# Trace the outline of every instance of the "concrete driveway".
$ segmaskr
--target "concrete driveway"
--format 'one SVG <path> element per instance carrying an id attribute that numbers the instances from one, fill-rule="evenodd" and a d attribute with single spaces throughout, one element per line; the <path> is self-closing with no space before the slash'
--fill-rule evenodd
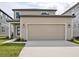
<path id="1" fill-rule="evenodd" d="M 65 46 L 63 47 L 68 46 L 79 46 L 79 45 L 68 41 L 63 40 L 57 41 L 59 40 L 55 41 L 27 41 L 26 43 L 26 47 L 60 47 Z"/>
<path id="2" fill-rule="evenodd" d="M 79 57 L 79 47 L 24 47 L 19 56 L 22 57 Z"/>
<path id="3" fill-rule="evenodd" d="M 22 50 L 19 56 L 22 57 L 79 57 L 79 46 L 78 48 L 79 45 L 66 41 L 28 41 L 26 44 L 26 45 Z"/>

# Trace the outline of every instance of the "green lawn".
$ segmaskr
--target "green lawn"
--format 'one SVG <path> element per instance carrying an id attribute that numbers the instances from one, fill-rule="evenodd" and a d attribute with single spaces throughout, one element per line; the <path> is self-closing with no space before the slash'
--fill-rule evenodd
<path id="1" fill-rule="evenodd" d="M 2 38 L 0 38 L 0 57 L 15 57 L 19 56 L 19 54 L 24 46 L 26 44 L 20 43 L 7 43 L 2 45 L 2 42 L 6 41 L 8 39 Z"/>
<path id="2" fill-rule="evenodd" d="M 79 39 L 73 39 L 73 42 L 77 44 L 79 44 Z"/>
<path id="3" fill-rule="evenodd" d="M 2 38 L 1 36 L 0 38 L 0 44 L 1 46 L 2 42 L 9 40 L 4 37 Z"/>
<path id="4" fill-rule="evenodd" d="M 79 44 L 79 38 L 74 38 L 70 40 L 69 41 L 76 44 Z"/>

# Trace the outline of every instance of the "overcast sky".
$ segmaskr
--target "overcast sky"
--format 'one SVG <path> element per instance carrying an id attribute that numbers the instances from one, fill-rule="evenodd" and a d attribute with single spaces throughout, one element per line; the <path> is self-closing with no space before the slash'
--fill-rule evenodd
<path id="1" fill-rule="evenodd" d="M 75 2 L 0 2 L 0 8 L 8 14 L 13 17 L 13 13 L 12 9 L 17 8 L 15 9 L 20 8 L 21 10 L 21 8 L 25 9 L 23 8 L 38 8 L 39 10 L 39 8 L 43 9 L 41 8 L 50 9 L 57 9 L 57 11 L 58 9 L 57 14 L 60 14 L 75 4 L 77 3 Z"/>

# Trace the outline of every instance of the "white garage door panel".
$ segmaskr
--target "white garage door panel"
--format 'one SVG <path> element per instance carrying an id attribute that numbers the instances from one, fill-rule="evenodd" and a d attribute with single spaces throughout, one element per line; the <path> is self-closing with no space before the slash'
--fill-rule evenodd
<path id="1" fill-rule="evenodd" d="M 50 25 L 46 24 L 48 25 L 44 24 L 32 24 L 28 25 L 28 36 L 29 40 L 65 40 L 65 25 L 56 25 L 52 24 Z"/>

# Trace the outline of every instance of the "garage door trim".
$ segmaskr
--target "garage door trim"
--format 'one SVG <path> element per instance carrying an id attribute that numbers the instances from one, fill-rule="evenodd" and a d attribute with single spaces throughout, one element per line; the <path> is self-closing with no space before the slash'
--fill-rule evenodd
<path id="1" fill-rule="evenodd" d="M 48 23 L 48 25 L 55 25 L 55 24 L 58 25 L 58 24 L 61 25 L 65 25 L 65 40 L 67 40 L 67 24 L 65 23 Z M 27 41 L 29 37 L 28 34 L 29 34 L 28 25 L 32 25 L 33 24 L 34 25 L 39 24 L 37 25 L 41 25 L 43 24 L 41 23 L 30 23 L 26 25 L 26 39 Z M 44 24 L 46 24 L 47 26 L 47 23 L 43 23 Z"/>

